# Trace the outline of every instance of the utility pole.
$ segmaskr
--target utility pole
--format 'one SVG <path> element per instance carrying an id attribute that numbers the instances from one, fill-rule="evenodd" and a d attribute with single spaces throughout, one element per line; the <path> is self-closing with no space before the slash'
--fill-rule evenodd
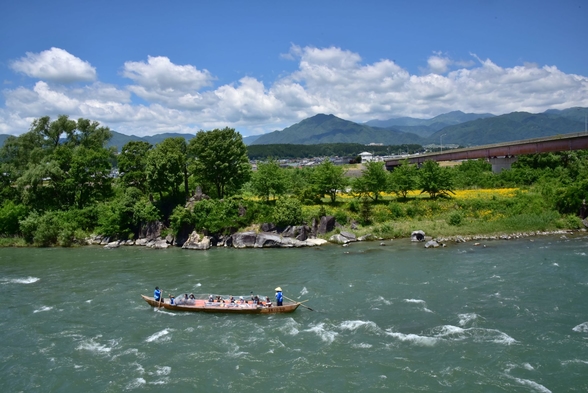
<path id="1" fill-rule="evenodd" d="M 442 134 L 440 137 L 440 139 L 441 153 L 443 150 L 443 145 L 442 140 L 443 136 L 447 135 L 446 134 Z"/>

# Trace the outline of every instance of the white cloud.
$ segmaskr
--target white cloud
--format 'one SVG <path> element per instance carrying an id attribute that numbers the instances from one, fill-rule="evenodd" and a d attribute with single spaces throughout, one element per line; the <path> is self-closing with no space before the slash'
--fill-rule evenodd
<path id="1" fill-rule="evenodd" d="M 86 82 L 96 80 L 96 70 L 89 63 L 74 56 L 62 49 L 53 47 L 49 50 L 46 50 L 36 54 L 27 52 L 25 57 L 15 61 L 10 64 L 11 68 L 30 77 L 62 83 L 80 82 Z"/>
<path id="2" fill-rule="evenodd" d="M 333 47 L 323 48 L 293 46 L 286 57 L 298 62 L 298 69 L 266 85 L 251 75 L 230 84 L 214 86 L 215 79 L 209 71 L 197 69 L 194 65 L 176 65 L 166 57 L 149 57 L 146 62 L 126 62 L 122 74 L 132 81 L 128 86 L 117 86 L 96 82 L 83 86 L 69 87 L 38 81 L 33 88 L 4 86 L 5 108 L 0 111 L 0 133 L 21 133 L 26 131 L 32 119 L 46 115 L 56 116 L 62 113 L 96 120 L 120 132 L 139 135 L 167 132 L 186 132 L 230 126 L 246 135 L 281 129 L 318 113 L 330 113 L 343 118 L 359 122 L 377 118 L 384 119 L 396 116 L 430 117 L 454 110 L 469 112 L 501 114 L 516 111 L 540 112 L 552 108 L 562 109 L 575 106 L 588 106 L 588 80 L 586 76 L 565 74 L 556 67 L 528 64 L 512 67 L 503 67 L 472 54 L 473 61 L 455 62 L 437 51 L 427 59 L 425 75 L 413 75 L 392 60 L 384 59 L 365 65 L 359 54 Z M 132 99 L 133 94 L 142 98 L 147 104 L 135 104 Z"/>

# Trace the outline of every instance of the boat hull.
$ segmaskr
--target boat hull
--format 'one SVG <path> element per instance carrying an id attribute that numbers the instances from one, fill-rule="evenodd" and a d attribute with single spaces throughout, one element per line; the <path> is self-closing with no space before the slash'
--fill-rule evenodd
<path id="1" fill-rule="evenodd" d="M 280 306 L 265 307 L 261 306 L 237 305 L 232 306 L 228 305 L 212 305 L 203 300 L 196 300 L 196 305 L 186 305 L 182 304 L 178 305 L 173 305 L 169 304 L 169 300 L 165 300 L 161 302 L 155 301 L 153 297 L 141 295 L 146 302 L 153 307 L 176 311 L 200 312 L 213 313 L 224 313 L 247 314 L 262 314 L 289 313 L 294 311 L 299 307 L 300 303 L 287 303 Z"/>

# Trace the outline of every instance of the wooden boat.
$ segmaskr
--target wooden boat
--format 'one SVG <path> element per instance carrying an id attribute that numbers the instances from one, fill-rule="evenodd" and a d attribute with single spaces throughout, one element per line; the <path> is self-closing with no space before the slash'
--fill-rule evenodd
<path id="1" fill-rule="evenodd" d="M 273 305 L 269 307 L 263 303 L 257 305 L 253 304 L 243 304 L 235 303 L 235 304 L 215 302 L 210 302 L 206 299 L 196 299 L 188 304 L 170 304 L 168 299 L 162 299 L 161 303 L 157 301 L 152 297 L 141 295 L 146 302 L 153 307 L 159 308 L 163 308 L 167 310 L 197 312 L 220 313 L 251 314 L 260 314 L 289 313 L 294 311 L 302 304 L 298 302 L 284 302 L 282 306 L 277 306 Z"/>

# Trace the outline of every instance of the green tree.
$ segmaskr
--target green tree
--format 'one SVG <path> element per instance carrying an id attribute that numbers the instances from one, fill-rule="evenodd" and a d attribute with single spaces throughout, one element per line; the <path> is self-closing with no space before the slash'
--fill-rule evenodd
<path id="1" fill-rule="evenodd" d="M 409 191 L 416 189 L 417 183 L 417 170 L 416 165 L 410 164 L 406 158 L 400 166 L 396 167 L 389 175 L 389 189 L 397 195 L 399 195 L 406 199 Z"/>
<path id="2" fill-rule="evenodd" d="M 345 171 L 343 167 L 334 165 L 330 160 L 326 159 L 314 169 L 311 181 L 316 193 L 322 196 L 329 195 L 331 201 L 333 204 L 336 200 L 337 192 L 344 190 L 348 184 L 348 180 L 345 177 Z"/>
<path id="3" fill-rule="evenodd" d="M 257 171 L 252 172 L 251 181 L 252 188 L 255 194 L 266 201 L 269 201 L 272 196 L 275 198 L 276 196 L 281 195 L 286 191 L 287 183 L 287 179 L 284 171 L 275 160 L 272 159 L 267 162 L 260 162 L 257 166 Z"/>
<path id="4" fill-rule="evenodd" d="M 247 148 L 243 141 L 242 136 L 232 128 L 225 128 L 208 131 L 199 131 L 194 138 L 190 140 L 189 149 L 191 156 L 194 157 L 193 174 L 201 183 L 205 191 L 210 184 L 215 189 L 217 197 L 221 199 L 227 195 L 240 189 L 243 184 L 248 181 L 251 175 L 251 167 L 248 161 Z"/>
<path id="5" fill-rule="evenodd" d="M 274 223 L 278 226 L 283 227 L 290 225 L 296 225 L 301 223 L 303 219 L 302 216 L 302 206 L 299 200 L 292 198 L 281 198 L 276 201 L 273 213 L 273 219 Z"/>
<path id="6" fill-rule="evenodd" d="M 186 195 L 188 194 L 188 188 L 187 149 L 187 145 L 184 138 L 178 137 L 176 138 L 167 138 L 148 152 L 146 168 L 147 179 L 150 187 L 154 192 L 158 192 L 162 199 L 164 193 L 171 193 L 171 195 L 176 197 L 180 195 L 182 186 Z"/>
<path id="7" fill-rule="evenodd" d="M 118 158 L 118 166 L 120 178 L 123 184 L 127 187 L 135 187 L 146 193 L 148 188 L 147 175 L 147 159 L 148 153 L 153 147 L 150 143 L 143 141 L 131 141 L 124 145 Z"/>
<path id="8" fill-rule="evenodd" d="M 384 167 L 383 163 L 373 161 L 365 164 L 365 169 L 362 170 L 362 176 L 354 180 L 353 185 L 353 191 L 354 193 L 364 197 L 368 197 L 377 202 L 381 193 L 385 191 L 388 187 L 388 174 Z"/>
<path id="9" fill-rule="evenodd" d="M 449 193 L 453 193 L 453 182 L 452 175 L 449 169 L 440 167 L 438 163 L 431 160 L 426 160 L 418 171 L 418 182 L 419 186 L 422 190 L 421 193 L 427 192 L 431 198 L 435 198 L 439 195 L 448 195 Z"/>

